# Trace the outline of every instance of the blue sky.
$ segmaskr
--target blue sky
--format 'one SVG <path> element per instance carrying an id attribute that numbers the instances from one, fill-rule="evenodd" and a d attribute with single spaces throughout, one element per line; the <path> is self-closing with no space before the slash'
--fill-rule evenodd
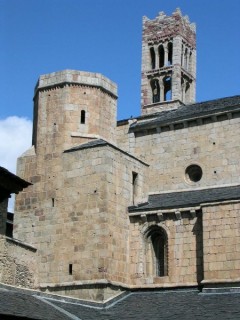
<path id="1" fill-rule="evenodd" d="M 151 19 L 155 18 L 159 11 L 163 11 L 169 15 L 179 6 L 183 14 L 187 14 L 192 22 L 196 22 L 197 26 L 197 102 L 232 95 L 240 94 L 240 21 L 239 17 L 240 7 L 240 0 L 0 0 L 0 37 L 1 41 L 0 60 L 0 94 L 1 98 L 0 119 L 13 116 L 32 118 L 32 100 L 34 87 L 40 74 L 48 73 L 66 69 L 73 69 L 96 72 L 100 72 L 118 84 L 119 99 L 118 104 L 118 119 L 123 119 L 140 114 L 140 83 L 141 61 L 141 38 L 142 16 L 146 15 Z"/>

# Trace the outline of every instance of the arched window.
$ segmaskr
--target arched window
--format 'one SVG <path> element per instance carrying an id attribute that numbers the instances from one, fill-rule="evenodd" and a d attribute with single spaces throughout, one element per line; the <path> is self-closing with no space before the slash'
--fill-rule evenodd
<path id="1" fill-rule="evenodd" d="M 160 45 L 159 48 L 159 66 L 160 68 L 164 67 L 164 49 L 163 45 Z"/>
<path id="2" fill-rule="evenodd" d="M 152 94 L 152 103 L 155 103 L 160 102 L 160 90 L 159 81 L 157 79 L 153 79 L 151 82 Z"/>
<path id="3" fill-rule="evenodd" d="M 163 79 L 164 91 L 164 101 L 168 101 L 172 100 L 172 96 L 171 83 L 171 77 L 166 77 Z"/>
<path id="4" fill-rule="evenodd" d="M 148 233 L 148 237 L 151 241 L 153 254 L 152 256 L 154 261 L 153 262 L 154 271 L 155 275 L 159 277 L 163 277 L 168 275 L 168 242 L 167 235 L 164 229 L 160 227 L 156 226 L 152 228 L 151 228 Z"/>
<path id="5" fill-rule="evenodd" d="M 155 51 L 153 47 L 151 47 L 150 50 L 151 64 L 152 69 L 155 69 L 156 65 Z"/>
<path id="6" fill-rule="evenodd" d="M 81 110 L 81 118 L 80 122 L 81 124 L 85 124 L 86 118 L 86 111 L 85 110 Z"/>
<path id="7" fill-rule="evenodd" d="M 168 45 L 168 65 L 172 65 L 172 61 L 173 51 L 173 47 L 172 42 L 169 42 Z"/>

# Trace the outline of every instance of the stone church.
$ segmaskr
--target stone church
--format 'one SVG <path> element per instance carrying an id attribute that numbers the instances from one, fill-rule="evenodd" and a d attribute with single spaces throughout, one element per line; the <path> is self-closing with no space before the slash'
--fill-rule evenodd
<path id="1" fill-rule="evenodd" d="M 125 292 L 153 292 L 171 289 L 195 289 L 199 292 L 238 292 L 240 288 L 240 173 L 240 95 L 198 103 L 195 102 L 196 80 L 196 26 L 177 9 L 170 17 L 161 12 L 154 20 L 143 17 L 141 88 L 141 115 L 135 118 L 116 121 L 117 85 L 101 74 L 71 70 L 66 70 L 40 76 L 34 92 L 34 116 L 32 146 L 18 159 L 17 175 L 31 184 L 16 196 L 13 237 L 25 248 L 27 259 L 16 248 L 14 259 L 22 267 L 21 272 L 14 271 L 14 280 L 0 278 L 1 283 L 28 288 L 53 295 L 87 300 L 104 301 L 117 297 Z"/>

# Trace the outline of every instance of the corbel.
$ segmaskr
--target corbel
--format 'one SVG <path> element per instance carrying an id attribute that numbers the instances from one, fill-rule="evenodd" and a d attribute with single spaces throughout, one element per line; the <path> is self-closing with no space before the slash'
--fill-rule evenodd
<path id="1" fill-rule="evenodd" d="M 175 211 L 175 215 L 178 221 L 179 220 L 182 218 L 181 213 L 180 211 Z"/>
<path id="2" fill-rule="evenodd" d="M 190 212 L 191 217 L 192 219 L 196 218 L 196 210 L 195 209 L 191 209 Z"/>
<path id="3" fill-rule="evenodd" d="M 146 214 L 141 214 L 140 217 L 141 219 L 144 223 L 147 222 L 147 218 Z"/>

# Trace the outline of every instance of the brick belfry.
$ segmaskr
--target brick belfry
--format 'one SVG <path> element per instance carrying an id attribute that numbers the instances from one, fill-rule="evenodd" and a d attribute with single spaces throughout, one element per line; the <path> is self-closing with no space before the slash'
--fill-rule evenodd
<path id="1" fill-rule="evenodd" d="M 195 24 L 191 23 L 186 15 L 184 18 L 178 8 L 171 16 L 167 16 L 162 12 L 153 20 L 143 17 L 142 55 L 142 81 L 141 96 L 142 114 L 157 112 L 163 110 L 173 109 L 182 104 L 187 104 L 195 102 L 196 54 L 196 31 Z"/>

